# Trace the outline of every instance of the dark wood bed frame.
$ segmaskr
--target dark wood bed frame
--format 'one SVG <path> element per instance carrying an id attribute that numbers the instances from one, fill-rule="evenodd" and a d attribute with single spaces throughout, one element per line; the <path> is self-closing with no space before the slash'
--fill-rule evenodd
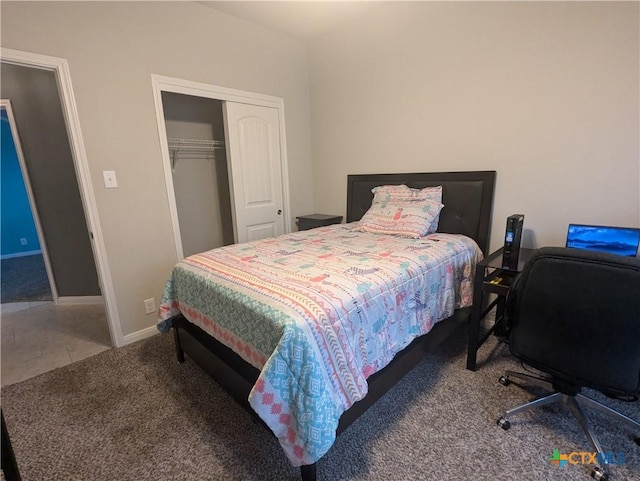
<path id="1" fill-rule="evenodd" d="M 371 189 L 376 186 L 405 184 L 413 188 L 421 188 L 442 185 L 444 207 L 440 215 L 438 232 L 461 233 L 473 238 L 486 255 L 488 248 L 496 171 L 474 171 L 467 172 L 348 175 L 347 217 L 346 222 L 358 221 L 370 206 L 373 196 Z M 260 372 L 242 359 L 234 352 L 180 315 L 173 318 L 176 351 L 179 362 L 183 362 L 185 353 L 204 369 L 228 392 L 258 420 L 262 422 L 249 405 L 248 395 Z M 368 395 L 345 412 L 340 419 L 337 434 L 341 433 L 462 323 L 468 321 L 470 308 L 458 309 L 453 316 L 436 324 L 428 334 L 416 339 L 402 351 L 397 354 L 392 362 L 382 370 L 368 378 Z M 301 467 L 302 481 L 316 481 L 316 464 Z"/>

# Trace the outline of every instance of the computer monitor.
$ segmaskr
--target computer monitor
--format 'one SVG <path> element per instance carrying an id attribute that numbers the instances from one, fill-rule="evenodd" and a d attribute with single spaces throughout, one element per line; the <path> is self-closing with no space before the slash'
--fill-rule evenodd
<path id="1" fill-rule="evenodd" d="M 568 230 L 566 241 L 566 247 L 582 249 L 586 249 L 617 254 L 624 256 L 635 257 L 638 253 L 638 249 L 640 242 L 640 229 L 636 228 L 574 224 L 570 224 Z"/>

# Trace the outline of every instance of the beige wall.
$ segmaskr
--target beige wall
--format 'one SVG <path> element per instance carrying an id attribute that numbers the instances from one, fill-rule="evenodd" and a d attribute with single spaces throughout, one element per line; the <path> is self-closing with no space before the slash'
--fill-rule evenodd
<path id="1" fill-rule="evenodd" d="M 159 297 L 175 256 L 151 87 L 151 73 L 284 97 L 292 212 L 290 218 L 311 212 L 344 213 L 348 173 L 493 169 L 499 171 L 491 244 L 500 245 L 506 215 L 524 212 L 528 245 L 562 244 L 568 221 L 640 226 L 639 97 L 639 3 L 382 2 L 356 19 L 306 44 L 192 2 L 0 2 L 2 47 L 65 58 L 69 65 L 124 336 L 154 325 L 154 316 L 145 316 L 141 299 Z M 120 188 L 105 190 L 101 171 L 116 170 Z"/>
<path id="2" fill-rule="evenodd" d="M 310 148 L 308 62 L 306 46 L 300 42 L 192 2 L 42 2 L 3 2 L 1 6 L 1 42 L 3 47 L 64 58 L 68 60 L 101 224 L 123 333 L 127 335 L 154 325 L 155 315 L 145 315 L 142 299 L 159 298 L 176 256 L 166 192 L 151 84 L 152 73 L 281 97 L 285 99 L 286 129 L 292 212 L 290 218 L 313 211 Z M 118 189 L 104 189 L 102 170 L 116 170 Z"/>
<path id="3" fill-rule="evenodd" d="M 494 169 L 498 172 L 492 235 L 493 248 L 501 244 L 507 215 L 525 213 L 526 245 L 563 245 L 568 222 L 640 226 L 639 93 L 639 4 L 600 2 L 537 3 L 505 2 L 392 2 L 379 4 L 357 19 L 313 41 L 310 46 L 312 73 L 312 128 L 316 211 L 340 214 L 345 210 L 346 175 L 352 173 L 475 170 Z"/>

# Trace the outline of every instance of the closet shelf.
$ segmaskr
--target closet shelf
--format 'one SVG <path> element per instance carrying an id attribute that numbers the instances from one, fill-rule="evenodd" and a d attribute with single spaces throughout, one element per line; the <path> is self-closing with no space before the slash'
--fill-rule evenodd
<path id="1" fill-rule="evenodd" d="M 215 150 L 220 149 L 224 149 L 224 142 L 222 141 L 194 139 L 167 138 L 169 151 L 171 157 L 172 169 L 175 173 L 175 168 L 178 157 L 191 158 L 198 158 L 215 159 Z"/>
<path id="2" fill-rule="evenodd" d="M 193 147 L 209 149 L 223 148 L 225 143 L 221 141 L 211 140 L 192 139 L 172 138 L 168 138 L 168 143 L 170 147 Z"/>

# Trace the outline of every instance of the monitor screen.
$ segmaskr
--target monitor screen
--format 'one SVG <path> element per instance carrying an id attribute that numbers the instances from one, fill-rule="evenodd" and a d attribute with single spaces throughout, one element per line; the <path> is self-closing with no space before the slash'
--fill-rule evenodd
<path id="1" fill-rule="evenodd" d="M 638 249 L 640 242 L 640 229 L 619 227 L 570 224 L 569 227 L 566 242 L 566 247 L 582 249 L 587 249 L 633 257 L 637 255 Z"/>

